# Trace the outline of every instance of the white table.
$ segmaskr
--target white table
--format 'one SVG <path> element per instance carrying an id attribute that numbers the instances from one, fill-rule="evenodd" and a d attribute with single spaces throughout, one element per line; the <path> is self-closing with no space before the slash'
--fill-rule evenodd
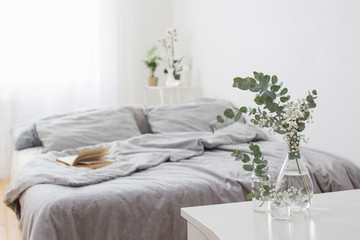
<path id="1" fill-rule="evenodd" d="M 154 87 L 150 86 L 145 86 L 144 89 L 144 104 L 147 105 L 153 105 L 176 104 L 192 100 L 198 97 L 198 92 L 196 87 L 188 86 L 173 86 L 175 87 L 158 86 Z"/>
<path id="2" fill-rule="evenodd" d="M 188 240 L 284 240 L 341 240 L 360 239 L 360 190 L 351 190 L 347 191 L 319 194 L 315 194 L 313 198 L 313 203 L 310 209 L 302 213 L 294 213 L 289 221 L 281 221 L 272 219 L 269 213 L 266 214 L 253 212 L 251 202 L 244 202 L 184 208 L 181 209 L 181 215 L 187 220 L 188 232 Z"/>

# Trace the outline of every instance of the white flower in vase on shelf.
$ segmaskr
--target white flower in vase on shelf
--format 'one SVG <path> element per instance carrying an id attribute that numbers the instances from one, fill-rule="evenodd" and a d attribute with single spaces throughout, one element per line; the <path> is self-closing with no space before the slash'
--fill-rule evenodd
<path id="1" fill-rule="evenodd" d="M 165 63 L 166 67 L 163 72 L 167 74 L 167 78 L 165 84 L 170 87 L 173 86 L 179 86 L 180 84 L 180 73 L 182 70 L 181 62 L 183 58 L 177 59 L 175 59 L 175 44 L 178 40 L 177 35 L 178 37 L 177 32 L 175 28 L 168 28 L 166 34 L 166 35 L 163 39 L 159 38 L 159 42 L 161 42 L 163 47 L 165 51 Z"/>

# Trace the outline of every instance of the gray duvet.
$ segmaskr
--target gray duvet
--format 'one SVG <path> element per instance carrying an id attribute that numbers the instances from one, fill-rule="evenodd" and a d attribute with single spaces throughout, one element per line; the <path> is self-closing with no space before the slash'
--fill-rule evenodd
<path id="1" fill-rule="evenodd" d="M 143 239 L 186 240 L 186 221 L 180 217 L 180 208 L 199 205 L 243 201 L 250 190 L 251 179 L 249 174 L 243 170 L 240 162 L 236 162 L 230 155 L 234 148 L 248 152 L 248 142 L 256 141 L 261 147 L 263 154 L 270 162 L 270 173 L 274 181 L 285 157 L 287 147 L 280 143 L 267 141 L 261 133 L 253 128 L 244 124 L 237 123 L 217 131 L 214 135 L 209 132 L 156 134 L 147 134 L 122 141 L 100 144 L 95 147 L 110 147 L 108 158 L 118 160 L 114 164 L 94 170 L 90 169 L 69 167 L 55 161 L 57 157 L 75 154 L 86 148 L 47 153 L 25 165 L 12 181 L 4 198 L 4 202 L 16 212 L 19 218 L 24 239 L 40 240 L 45 239 L 118 239 L 128 240 Z M 360 188 L 360 169 L 350 162 L 334 156 L 305 148 L 302 153 L 308 161 L 307 165 L 314 183 L 314 193 Z"/>

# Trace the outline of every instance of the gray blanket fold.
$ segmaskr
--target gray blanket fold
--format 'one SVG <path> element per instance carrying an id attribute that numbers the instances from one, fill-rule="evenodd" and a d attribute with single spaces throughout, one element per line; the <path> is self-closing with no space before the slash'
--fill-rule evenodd
<path id="1" fill-rule="evenodd" d="M 249 142 L 256 141 L 260 146 L 265 158 L 269 160 L 270 172 L 273 182 L 276 178 L 286 155 L 286 145 L 268 141 L 262 132 L 244 124 L 236 123 L 219 130 L 214 134 L 206 132 L 186 133 L 148 134 L 126 140 L 100 144 L 95 146 L 48 153 L 31 161 L 21 169 L 12 181 L 4 197 L 4 202 L 17 213 L 23 233 L 24 239 L 81 239 L 171 240 L 186 240 L 186 221 L 180 217 L 180 208 L 183 207 L 239 201 L 245 201 L 250 189 L 251 180 L 250 173 L 243 170 L 240 162 L 235 162 L 231 154 L 232 149 L 238 149 L 248 153 Z M 313 180 L 315 193 L 360 188 L 360 169 L 350 162 L 332 155 L 305 148 L 302 155 L 307 159 L 306 164 Z M 117 159 L 116 163 L 97 169 L 77 168 L 69 167 L 55 161 L 57 157 L 76 154 L 85 148 L 110 147 L 108 159 Z"/>

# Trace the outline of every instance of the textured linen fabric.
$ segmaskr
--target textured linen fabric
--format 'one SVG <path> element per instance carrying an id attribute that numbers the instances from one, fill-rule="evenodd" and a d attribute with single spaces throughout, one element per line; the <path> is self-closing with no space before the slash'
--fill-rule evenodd
<path id="1" fill-rule="evenodd" d="M 50 151 L 60 151 L 66 149 L 74 148 L 125 139 L 132 137 L 141 135 L 140 131 L 137 125 L 132 112 L 124 106 L 123 108 L 109 109 L 102 109 L 83 112 L 75 112 L 62 116 L 51 117 L 46 119 L 40 120 L 36 123 L 36 128 L 44 147 L 43 153 Z"/>
<path id="2" fill-rule="evenodd" d="M 232 108 L 233 106 L 229 101 L 223 100 L 217 100 L 215 101 L 190 103 L 178 105 L 169 105 L 153 107 L 144 107 L 144 111 L 150 125 L 153 133 L 185 132 L 209 131 L 209 124 L 215 120 L 217 115 L 221 115 L 226 108 Z M 219 129 L 233 123 L 233 120 L 229 119 L 226 123 L 217 125 Z M 239 122 L 245 123 L 244 117 Z"/>
<path id="3" fill-rule="evenodd" d="M 55 239 L 68 239 L 79 240 L 84 239 L 125 240 L 187 240 L 186 222 L 180 215 L 181 207 L 215 204 L 247 200 L 246 196 L 251 190 L 251 174 L 242 169 L 242 163 L 234 160 L 231 153 L 234 148 L 249 153 L 249 142 L 257 141 L 261 148 L 264 157 L 268 160 L 272 182 L 275 181 L 287 153 L 286 145 L 276 142 L 264 141 L 254 128 L 240 123 L 236 123 L 219 130 L 214 134 L 207 132 L 172 133 L 162 134 L 147 134 L 122 141 L 101 144 L 94 147 L 110 147 L 108 159 L 117 159 L 116 163 L 97 169 L 91 169 L 70 167 L 55 161 L 57 157 L 76 154 L 89 147 L 48 153 L 40 156 L 34 161 L 25 165 L 13 179 L 4 197 L 4 202 L 15 211 L 19 218 L 24 240 Z M 302 153 L 307 160 L 306 164 L 314 184 L 314 193 L 360 188 L 360 168 L 345 159 L 303 147 Z"/>

